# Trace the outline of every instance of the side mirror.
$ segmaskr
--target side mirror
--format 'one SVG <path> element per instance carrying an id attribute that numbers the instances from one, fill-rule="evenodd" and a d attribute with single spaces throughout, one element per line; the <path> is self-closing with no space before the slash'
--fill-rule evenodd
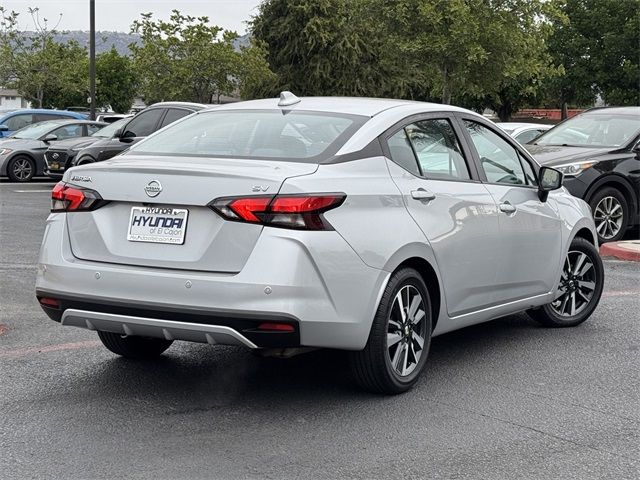
<path id="1" fill-rule="evenodd" d="M 120 128 L 116 130 L 113 135 L 113 138 L 121 138 L 123 133 L 123 129 L 121 128 Z"/>
<path id="2" fill-rule="evenodd" d="M 543 202 L 547 201 L 549 191 L 558 189 L 562 186 L 563 178 L 563 174 L 558 170 L 548 167 L 541 167 L 539 174 L 539 182 L 538 193 L 539 199 Z"/>
<path id="3" fill-rule="evenodd" d="M 9 127 L 5 125 L 0 125 L 0 132 L 2 132 L 9 131 Z"/>
<path id="4" fill-rule="evenodd" d="M 53 134 L 47 134 L 43 139 L 44 142 L 47 143 L 58 140 L 58 139 L 57 135 Z"/>

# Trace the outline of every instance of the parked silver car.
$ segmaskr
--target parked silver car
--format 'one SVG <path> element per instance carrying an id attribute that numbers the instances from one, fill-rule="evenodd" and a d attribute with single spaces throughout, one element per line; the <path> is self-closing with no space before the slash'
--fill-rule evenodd
<path id="1" fill-rule="evenodd" d="M 500 123 L 495 123 L 507 133 L 514 138 L 521 144 L 526 144 L 538 138 L 540 135 L 553 127 L 553 125 L 531 123 L 509 122 L 504 122 Z"/>
<path id="2" fill-rule="evenodd" d="M 538 165 L 523 148 L 482 116 L 456 107 L 407 101 L 347 98 L 298 98 L 286 91 L 281 98 L 237 103 L 199 112 L 150 136 L 119 157 L 104 162 L 70 169 L 52 192 L 52 206 L 39 259 L 36 294 L 47 315 L 63 324 L 95 330 L 108 350 L 129 357 L 150 357 L 161 354 L 176 340 L 238 345 L 287 356 L 306 346 L 350 350 L 354 377 L 365 389 L 394 394 L 411 388 L 422 372 L 433 336 L 524 310 L 546 326 L 575 326 L 591 315 L 601 295 L 604 277 L 590 207 L 561 187 L 562 173 Z"/>

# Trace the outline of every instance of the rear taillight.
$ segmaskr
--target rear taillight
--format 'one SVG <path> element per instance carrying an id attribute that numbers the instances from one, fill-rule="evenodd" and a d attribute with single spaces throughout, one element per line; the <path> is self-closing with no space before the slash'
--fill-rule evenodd
<path id="1" fill-rule="evenodd" d="M 63 182 L 59 182 L 55 186 L 52 191 L 51 201 L 52 199 L 51 212 L 64 212 L 87 211 L 94 210 L 105 203 L 98 193 L 92 190 L 69 185 Z"/>
<path id="2" fill-rule="evenodd" d="M 209 205 L 225 219 L 233 221 L 253 223 L 283 228 L 310 230 L 334 230 L 321 214 L 339 206 L 344 202 L 346 195 L 342 193 L 333 193 L 329 194 L 291 195 L 232 197 L 218 198 Z"/>

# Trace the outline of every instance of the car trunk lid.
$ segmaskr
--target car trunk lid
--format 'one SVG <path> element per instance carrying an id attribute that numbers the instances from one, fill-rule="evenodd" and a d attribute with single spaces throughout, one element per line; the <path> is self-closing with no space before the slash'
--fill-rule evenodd
<path id="1" fill-rule="evenodd" d="M 212 200 L 222 197 L 264 194 L 275 195 L 286 178 L 314 173 L 318 164 L 296 162 L 182 157 L 144 157 L 126 156 L 119 159 L 70 170 L 65 177 L 66 182 L 96 191 L 108 204 L 92 212 L 70 212 L 66 214 L 72 252 L 75 257 L 83 260 L 149 267 L 232 273 L 238 273 L 246 262 L 263 228 L 259 225 L 225 221 L 208 206 Z M 165 232 L 179 232 L 171 227 L 178 226 L 185 231 L 172 237 L 177 243 L 153 243 L 137 229 L 132 229 L 132 222 L 145 226 L 170 227 Z M 131 240 L 132 231 L 134 237 L 145 241 Z M 184 226 L 178 221 L 184 218 Z"/>

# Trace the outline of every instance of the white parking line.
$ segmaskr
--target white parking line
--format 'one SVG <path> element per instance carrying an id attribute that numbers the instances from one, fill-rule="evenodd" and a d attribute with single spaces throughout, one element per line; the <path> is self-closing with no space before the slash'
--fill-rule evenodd
<path id="1" fill-rule="evenodd" d="M 46 189 L 48 190 L 12 190 L 12 192 L 19 193 L 51 193 L 51 189 Z"/>

